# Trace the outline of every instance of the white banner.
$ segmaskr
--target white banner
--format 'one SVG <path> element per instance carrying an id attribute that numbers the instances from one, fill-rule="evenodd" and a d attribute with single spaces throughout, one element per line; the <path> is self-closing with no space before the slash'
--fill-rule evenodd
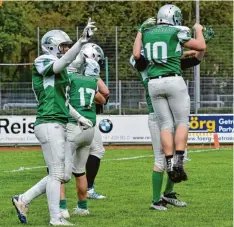
<path id="1" fill-rule="evenodd" d="M 127 115 L 121 116 L 115 115 L 111 116 L 103 115 L 98 115 L 97 120 L 97 124 L 102 134 L 103 142 L 106 143 L 129 143 L 133 144 L 136 143 L 143 144 L 141 143 L 150 144 L 151 142 L 150 133 L 148 127 L 148 115 Z M 206 144 L 213 143 L 213 134 L 217 132 L 220 143 L 233 143 L 234 139 L 233 130 L 233 115 L 191 115 L 190 124 L 190 131 L 188 140 L 188 144 Z M 9 145 L 16 144 L 39 144 L 34 134 L 33 124 L 35 120 L 35 116 L 0 116 L 0 144 L 4 145 L 9 144 Z"/>

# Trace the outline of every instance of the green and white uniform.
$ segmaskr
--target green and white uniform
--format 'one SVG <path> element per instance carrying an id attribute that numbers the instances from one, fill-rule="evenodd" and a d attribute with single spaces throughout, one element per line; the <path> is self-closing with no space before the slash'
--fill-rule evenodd
<path id="1" fill-rule="evenodd" d="M 148 88 L 148 84 L 149 80 L 147 74 L 147 69 L 139 73 L 139 76 L 140 80 L 143 85 L 145 89 L 147 106 L 148 106 L 149 115 L 148 116 L 148 126 L 150 131 L 153 149 L 154 153 L 155 163 L 154 165 L 158 167 L 159 169 L 164 170 L 166 166 L 165 165 L 165 156 L 162 150 L 160 138 L 160 131 L 158 123 L 157 118 L 154 112 L 152 103 L 149 95 Z"/>
<path id="2" fill-rule="evenodd" d="M 150 80 L 148 84 L 149 92 L 153 106 L 159 122 L 160 130 L 167 129 L 173 132 L 174 124 L 175 126 L 184 125 L 188 127 L 188 117 L 190 113 L 190 98 L 188 94 L 187 87 L 181 75 L 181 67 L 180 60 L 182 53 L 182 44 L 190 40 L 191 36 L 190 31 L 187 27 L 182 26 L 158 25 L 150 29 L 144 29 L 142 36 L 142 40 L 146 59 L 149 61 L 149 65 L 147 69 L 147 73 Z M 169 77 L 162 77 L 166 75 Z"/>
<path id="3" fill-rule="evenodd" d="M 51 220 L 57 220 L 61 217 L 59 209 L 60 186 L 61 182 L 67 182 L 71 179 L 72 169 L 72 155 L 70 145 L 67 139 L 66 126 L 68 121 L 69 113 L 68 105 L 70 81 L 67 74 L 66 68 L 56 75 L 53 71 L 53 63 L 59 59 L 49 54 L 47 55 L 42 55 L 35 59 L 32 71 L 32 85 L 37 101 L 38 101 L 37 116 L 35 123 L 34 132 L 41 145 L 45 161 L 49 170 L 49 175 L 44 178 L 33 187 L 27 191 L 21 197 L 28 203 L 34 198 L 46 192 L 49 206 Z"/>
<path id="4" fill-rule="evenodd" d="M 86 76 L 80 75 L 76 73 L 68 74 L 71 80 L 70 99 L 71 106 L 84 117 L 92 121 L 93 125 L 97 124 L 96 123 L 96 113 L 94 100 L 97 89 L 97 79 L 90 76 Z M 94 127 L 83 130 L 83 127 L 76 122 L 71 116 L 69 122 L 67 126 L 68 132 L 68 139 L 70 143 L 73 154 L 73 173 L 81 174 L 85 172 L 85 167 L 89 154 L 90 145 L 93 139 L 94 135 Z"/>
<path id="5" fill-rule="evenodd" d="M 100 159 L 102 159 L 104 155 L 105 149 L 103 145 L 102 136 L 98 126 L 97 124 L 95 127 L 94 137 L 90 147 L 90 153 L 88 154 L 95 156 Z M 101 81 L 100 74 L 100 67 L 96 61 L 92 59 L 87 58 L 86 61 L 84 71 L 86 75 L 90 75 L 94 78 L 100 79 Z M 95 106 L 96 108 L 96 105 Z"/>
<path id="6" fill-rule="evenodd" d="M 147 69 L 143 70 L 145 71 L 138 71 L 138 76 L 145 89 L 145 94 L 148 110 L 149 113 L 148 118 L 148 126 L 150 131 L 152 144 L 154 153 L 155 163 L 154 165 L 163 170 L 165 169 L 165 156 L 162 150 L 160 138 L 160 131 L 156 115 L 154 113 L 153 106 L 149 95 L 148 86 L 149 79 L 147 75 Z M 136 63 L 132 56 L 130 59 L 130 62 L 134 68 Z"/>
<path id="7" fill-rule="evenodd" d="M 150 29 L 144 30 L 142 39 L 145 56 L 145 58 L 149 61 L 149 65 L 147 71 L 149 78 L 166 74 L 171 73 L 181 74 L 181 64 L 180 60 L 182 55 L 182 44 L 190 40 L 191 38 L 191 34 L 189 28 L 182 26 L 158 25 Z"/>
<path id="8" fill-rule="evenodd" d="M 71 151 L 67 140 L 66 129 L 66 125 L 68 121 L 69 113 L 68 105 L 70 81 L 67 73 L 66 68 L 60 73 L 55 75 L 53 71 L 53 63 L 58 59 L 51 55 L 42 55 L 35 59 L 32 71 L 32 84 L 35 95 L 38 102 L 37 115 L 34 128 L 35 134 L 41 145 L 46 163 L 49 169 L 49 175 L 53 178 L 61 182 L 70 180 L 71 176 Z M 64 159 L 66 163 L 64 164 Z"/>
<path id="9" fill-rule="evenodd" d="M 42 123 L 48 123 L 55 122 L 65 124 L 68 122 L 69 112 L 68 105 L 69 93 L 70 81 L 68 77 L 67 70 L 65 69 L 59 74 L 55 75 L 53 71 L 53 64 L 56 58 L 51 55 L 42 55 L 35 60 L 32 71 L 32 76 L 33 88 L 36 98 L 38 102 L 37 115 L 35 126 Z"/>

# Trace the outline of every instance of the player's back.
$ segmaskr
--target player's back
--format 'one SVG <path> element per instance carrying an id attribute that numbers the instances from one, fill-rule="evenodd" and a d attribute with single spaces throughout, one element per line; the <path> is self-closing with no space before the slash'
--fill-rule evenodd
<path id="1" fill-rule="evenodd" d="M 190 31 L 187 27 L 181 26 L 174 26 L 162 24 L 149 29 L 144 30 L 142 39 L 143 43 L 144 51 L 146 59 L 149 61 L 148 72 L 148 77 L 153 77 L 171 73 L 181 74 L 180 60 L 182 53 L 182 43 L 183 43 L 191 39 Z"/>
<path id="2" fill-rule="evenodd" d="M 69 74 L 69 76 L 71 80 L 70 99 L 70 103 L 75 110 L 77 111 L 83 116 L 88 119 L 92 121 L 93 125 L 97 124 L 96 123 L 96 113 L 94 100 L 97 89 L 97 79 L 93 77 L 80 75 L 76 73 L 71 73 L 73 74 Z M 68 122 L 77 123 L 74 119 L 70 117 Z"/>
<path id="3" fill-rule="evenodd" d="M 52 122 L 56 122 L 66 124 L 68 120 L 69 114 L 68 105 L 67 101 L 70 83 L 67 73 L 66 69 L 62 70 L 62 72 L 57 74 L 53 73 L 53 64 L 57 58 L 51 55 L 42 55 L 35 59 L 32 70 L 32 87 L 35 95 L 38 102 L 37 114 L 37 118 L 35 124 L 36 125 L 42 123 Z"/>

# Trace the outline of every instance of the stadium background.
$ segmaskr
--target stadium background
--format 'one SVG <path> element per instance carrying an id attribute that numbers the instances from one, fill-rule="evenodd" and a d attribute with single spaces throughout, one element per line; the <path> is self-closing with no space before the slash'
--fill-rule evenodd
<path id="1" fill-rule="evenodd" d="M 30 66 L 34 59 L 39 53 L 41 36 L 48 30 L 56 28 L 63 29 L 74 39 L 78 37 L 89 16 L 97 22 L 98 32 L 93 40 L 103 48 L 108 60 L 109 78 L 108 83 L 111 93 L 110 103 L 104 110 L 104 114 L 122 114 L 126 117 L 142 116 L 146 113 L 144 91 L 128 61 L 132 51 L 132 46 L 136 32 L 136 25 L 140 25 L 147 17 L 155 16 L 159 7 L 169 1 L 101 2 L 94 1 L 84 2 L 45 2 L 39 1 L 4 1 L 0 13 L 0 115 L 0 126 L 12 120 L 14 124 L 9 124 L 9 133 L 11 129 L 23 138 L 27 138 L 23 132 L 29 130 L 28 125 L 24 123 L 35 116 L 35 100 L 31 88 L 31 79 Z M 100 171 L 96 180 L 96 189 L 104 193 L 107 197 L 107 201 L 89 201 L 90 216 L 84 217 L 71 216 L 71 222 L 76 223 L 81 227 L 95 226 L 100 227 L 151 227 L 156 226 L 186 227 L 190 226 L 201 227 L 233 227 L 233 161 L 232 148 L 222 145 L 220 150 L 213 149 L 213 144 L 194 149 L 189 148 L 189 157 L 191 161 L 187 163 L 185 167 L 190 179 L 182 184 L 176 185 L 175 190 L 180 193 L 180 198 L 188 203 L 188 208 L 180 209 L 170 206 L 168 212 L 154 212 L 148 209 L 151 201 L 151 173 L 154 160 L 151 147 L 127 146 L 128 147 L 117 146 L 113 148 L 107 147 Z M 201 81 L 200 85 L 201 101 L 198 113 L 214 114 L 229 114 L 229 120 L 233 119 L 233 14 L 233 1 L 200 1 L 200 16 L 201 24 L 211 24 L 215 31 L 215 37 L 208 45 L 207 52 L 201 66 Z M 25 190 L 47 173 L 40 147 L 30 147 L 12 148 L 16 145 L 13 141 L 8 148 L 1 147 L 0 151 L 0 182 L 1 186 L 0 195 L 0 213 L 1 219 L 0 226 L 19 226 L 15 211 L 10 201 L 12 196 Z M 49 217 L 46 197 L 41 197 L 30 203 L 29 226 L 48 226 Z M 177 5 L 182 9 L 186 25 L 190 27 L 195 23 L 195 2 L 189 1 L 171 2 Z M 192 101 L 191 106 L 194 114 L 194 95 L 195 87 L 193 69 L 184 72 Z M 73 208 L 76 202 L 74 179 L 67 186 L 67 194 L 69 210 Z M 2 137 L 5 132 L 1 126 L 0 131 L 0 145 L 2 146 Z M 209 122 L 205 127 L 214 127 L 214 122 Z M 201 121 L 205 119 L 207 124 L 210 119 L 203 115 Z M 106 80 L 103 68 L 102 78 Z"/>
<path id="2" fill-rule="evenodd" d="M 36 115 L 36 101 L 31 88 L 31 66 L 34 59 L 41 54 L 40 47 L 40 40 L 44 33 L 52 29 L 61 29 L 68 33 L 71 38 L 75 40 L 79 37 L 89 16 L 96 22 L 98 29 L 92 41 L 100 45 L 103 49 L 106 57 L 102 69 L 102 78 L 108 85 L 111 95 L 108 103 L 104 109 L 104 115 L 138 115 L 147 114 L 144 89 L 138 80 L 136 72 L 129 63 L 137 26 L 141 24 L 146 18 L 155 16 L 159 7 L 167 2 L 155 2 L 151 1 L 147 2 L 136 1 L 130 2 L 66 2 L 22 1 L 14 2 L 4 1 L 0 11 L 0 33 L 1 37 L 0 46 L 0 112 L 2 119 L 19 115 L 23 118 Z M 215 32 L 215 38 L 208 43 L 206 54 L 200 66 L 200 80 L 196 75 L 193 68 L 184 71 L 183 75 L 188 87 L 191 100 L 191 114 L 220 114 L 216 119 L 227 117 L 221 114 L 232 114 L 233 110 L 233 28 L 233 10 L 233 2 L 207 2 L 199 1 L 200 24 L 212 25 Z M 196 18 L 196 2 L 172 2 L 181 8 L 184 16 L 184 24 L 192 28 Z M 196 132 L 212 132 L 199 127 Z M 136 124 L 135 132 L 142 130 Z M 17 133 L 24 137 L 23 130 Z M 229 121 L 233 119 L 232 115 L 229 115 Z M 16 142 L 11 137 L 8 141 Z M 227 128 L 234 124 L 229 122 Z M 2 127 L 1 140 L 4 135 Z M 206 123 L 211 119 L 206 118 Z M 4 119 L 0 122 L 4 125 Z M 220 124 L 217 119 L 216 125 Z"/>

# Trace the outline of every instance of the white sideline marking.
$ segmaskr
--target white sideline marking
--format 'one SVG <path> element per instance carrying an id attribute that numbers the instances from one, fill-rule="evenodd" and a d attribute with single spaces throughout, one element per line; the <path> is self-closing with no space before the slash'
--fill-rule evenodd
<path id="1" fill-rule="evenodd" d="M 9 171 L 2 171 L 5 172 L 18 172 L 26 170 L 38 169 L 42 168 L 46 168 L 48 166 L 42 166 L 28 167 L 22 167 L 24 166 L 20 167 L 17 169 Z"/>
<path id="2" fill-rule="evenodd" d="M 147 155 L 143 156 L 139 156 L 127 157 L 121 158 L 109 159 L 103 160 L 104 162 L 107 161 L 119 161 L 132 160 L 136 159 L 145 158 L 153 157 L 155 155 Z M 42 166 L 28 167 L 24 167 L 22 166 L 17 169 L 8 171 L 2 171 L 5 172 L 18 172 L 22 171 L 36 169 L 45 168 L 48 166 Z M 203 150 L 196 150 L 188 151 L 188 155 L 190 153 L 199 153 L 207 151 L 216 151 L 216 149 L 205 149 Z M 224 149 L 230 149 L 228 148 L 222 148 L 222 149 L 226 150 Z"/>

